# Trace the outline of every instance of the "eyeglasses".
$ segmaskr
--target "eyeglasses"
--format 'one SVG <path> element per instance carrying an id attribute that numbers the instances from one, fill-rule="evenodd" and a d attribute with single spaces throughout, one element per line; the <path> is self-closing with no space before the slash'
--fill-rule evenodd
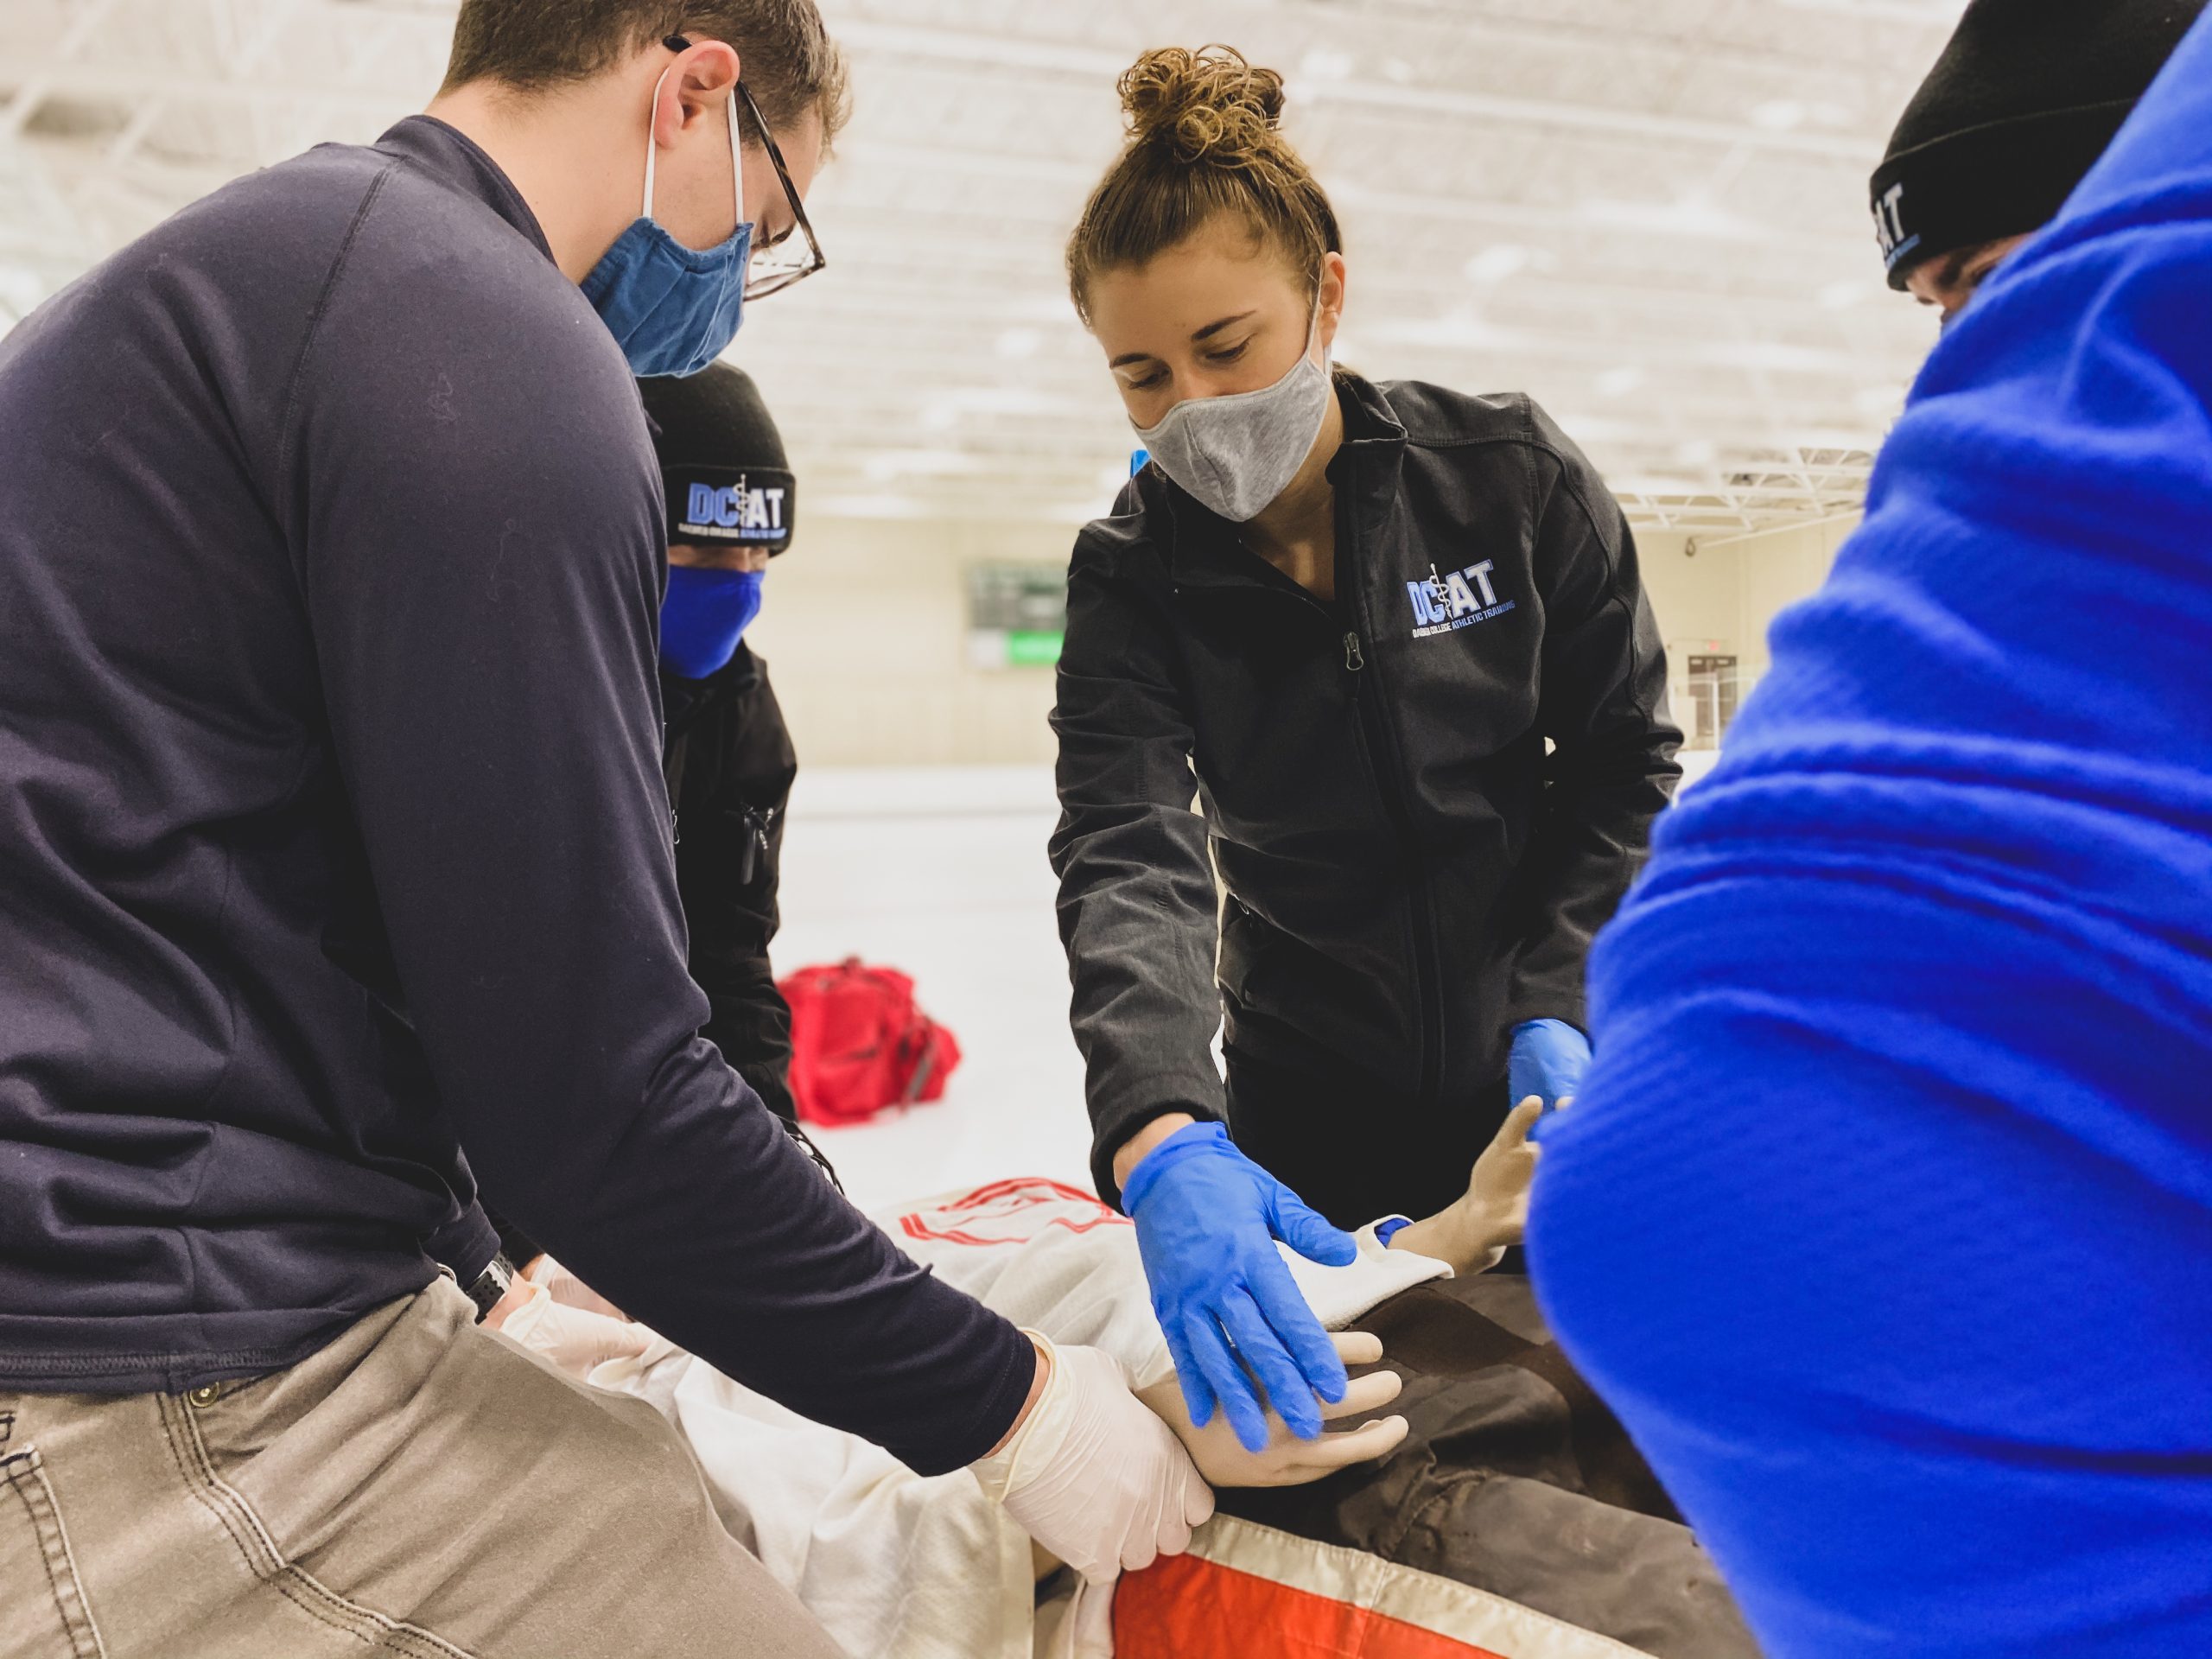
<path id="1" fill-rule="evenodd" d="M 779 292 L 826 267 L 826 261 L 779 149 L 749 91 L 741 79 L 736 89 L 761 140 L 778 177 L 794 221 L 794 228 L 771 245 L 754 252 L 749 263 L 744 297 L 749 301 Z"/>
<path id="2" fill-rule="evenodd" d="M 770 245 L 755 245 L 749 258 L 743 296 L 748 302 L 778 293 L 826 267 L 826 261 L 779 146 L 752 95 L 741 79 L 735 90 L 772 162 L 793 219 L 793 228 Z M 683 35 L 671 35 L 662 43 L 672 51 L 688 50 L 692 43 Z"/>

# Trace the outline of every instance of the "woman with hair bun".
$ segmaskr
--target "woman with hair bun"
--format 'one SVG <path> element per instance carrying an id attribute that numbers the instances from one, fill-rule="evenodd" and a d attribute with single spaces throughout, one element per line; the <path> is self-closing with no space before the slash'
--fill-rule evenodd
<path id="1" fill-rule="evenodd" d="M 1099 344 L 1150 461 L 1075 546 L 1056 714 L 1061 822 L 1052 843 L 1101 1189 L 1134 1218 L 1157 1308 L 1199 1423 L 1219 1404 L 1249 1446 L 1267 1435 L 1257 1387 L 1296 1433 L 1319 1432 L 1314 1395 L 1338 1399 L 1345 1374 L 1274 1249 L 1277 1238 L 1319 1262 L 1349 1262 L 1357 1246 L 1338 1227 L 1448 1205 L 1516 1101 L 1570 1097 L 1588 1054 L 1581 981 L 1590 938 L 1618 904 L 1677 777 L 1662 651 L 1623 514 L 1583 455 L 1525 395 L 1471 396 L 1414 381 L 1376 385 L 1329 364 L 1349 277 L 1337 219 L 1322 188 L 1281 131 L 1281 77 L 1217 47 L 1147 52 L 1121 79 L 1128 140 L 1085 207 L 1066 255 L 1074 303 Z M 1209 1050 L 1224 1029 L 1226 1088 Z"/>

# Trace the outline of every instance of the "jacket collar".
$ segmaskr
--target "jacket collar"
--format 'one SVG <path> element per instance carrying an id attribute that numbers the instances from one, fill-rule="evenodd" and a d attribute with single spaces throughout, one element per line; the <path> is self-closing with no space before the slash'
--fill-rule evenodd
<path id="1" fill-rule="evenodd" d="M 1363 530 L 1378 521 L 1378 508 L 1394 495 L 1407 435 L 1380 388 L 1348 371 L 1340 371 L 1333 377 L 1346 431 L 1328 470 L 1341 517 L 1347 503 L 1353 507 L 1355 530 Z M 1296 588 L 1294 582 L 1243 545 L 1238 526 L 1217 515 L 1163 475 L 1161 480 L 1169 509 L 1166 553 L 1172 582 L 1179 588 Z"/>
<path id="2" fill-rule="evenodd" d="M 436 118 L 418 113 L 401 120 L 381 136 L 373 148 L 404 157 L 454 191 L 480 202 L 520 232 L 550 260 L 552 252 L 534 211 L 492 157 L 463 133 Z"/>
<path id="3" fill-rule="evenodd" d="M 671 739 L 683 735 L 713 709 L 753 688 L 761 678 L 760 663 L 741 639 L 730 662 L 703 680 L 689 680 L 661 670 L 659 676 L 665 731 Z"/>

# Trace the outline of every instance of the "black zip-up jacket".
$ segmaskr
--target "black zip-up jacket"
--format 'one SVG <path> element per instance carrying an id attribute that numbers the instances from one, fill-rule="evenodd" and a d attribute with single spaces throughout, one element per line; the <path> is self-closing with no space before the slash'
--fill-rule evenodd
<path id="1" fill-rule="evenodd" d="M 1134 480 L 1113 517 L 1086 526 L 1074 551 L 1056 713 L 1061 822 L 1051 844 L 1073 985 L 1073 1029 L 1086 1058 L 1098 1190 L 1112 1195 L 1111 1155 L 1143 1123 L 1168 1110 L 1221 1117 L 1224 1090 L 1209 1048 L 1218 1019 L 1232 1047 L 1256 1053 L 1316 1044 L 1421 1109 L 1436 1109 L 1499 1084 L 1514 1026 L 1544 1016 L 1584 1024 L 1584 957 L 1643 858 L 1649 825 L 1679 777 L 1662 649 L 1623 514 L 1579 449 L 1524 396 L 1472 397 L 1414 382 L 1375 385 L 1339 374 L 1346 437 L 1330 469 L 1337 505 L 1337 603 L 1325 605 L 1241 544 L 1236 531 L 1148 466 Z"/>
<path id="2" fill-rule="evenodd" d="M 798 764 L 789 732 L 764 664 L 742 644 L 729 664 L 702 682 L 661 676 L 666 728 L 664 772 L 674 814 L 677 887 L 689 936 L 689 968 L 711 1006 L 703 1034 L 787 1126 L 798 1121 L 787 1079 L 791 1051 L 790 1009 L 774 984 L 769 948 L 779 926 L 779 863 L 786 808 Z"/>

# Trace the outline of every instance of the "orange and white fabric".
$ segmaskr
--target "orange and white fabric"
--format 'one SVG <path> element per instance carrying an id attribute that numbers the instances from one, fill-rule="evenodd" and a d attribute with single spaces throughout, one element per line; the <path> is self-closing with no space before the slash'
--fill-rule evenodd
<path id="1" fill-rule="evenodd" d="M 1289 1653 L 1305 1659 L 1645 1659 L 1637 1650 L 1495 1595 L 1351 1549 L 1325 1544 L 1227 1516 L 1217 1516 L 1195 1538 L 1190 1553 L 1120 1580 L 1114 1615 L 1114 1659 L 1278 1659 Z"/>
<path id="2" fill-rule="evenodd" d="M 1296 1651 L 1375 1659 L 1627 1659 L 1631 1650 L 1440 1579 L 1219 1516 L 1199 1529 L 1192 1552 L 1102 1588 L 1079 1584 L 1038 1606 L 1029 1540 L 967 1471 L 922 1478 L 872 1444 L 799 1417 L 658 1338 L 642 1357 L 600 1366 L 591 1382 L 650 1400 L 676 1423 L 696 1452 L 724 1522 L 853 1654 L 897 1659 L 1111 1659 L 1171 1655 L 1233 1659 Z M 1113 1354 L 1143 1387 L 1170 1370 L 1129 1223 L 1089 1193 L 1046 1179 L 1021 1178 L 899 1207 L 874 1218 L 910 1255 L 1017 1324 Z M 1382 1247 L 1366 1228 L 1354 1265 L 1332 1269 L 1290 1257 L 1291 1269 L 1325 1325 L 1342 1329 L 1391 1294 L 1452 1271 L 1445 1263 Z M 1235 1646 L 1217 1646 L 1205 1610 L 1217 1594 L 1255 1611 Z M 1302 1648 L 1272 1633 L 1339 1627 L 1358 1632 L 1368 1646 Z M 1402 1625 L 1439 1640 L 1476 1632 L 1455 1649 L 1373 1644 Z M 1315 1599 L 1342 1609 L 1325 1617 Z"/>

